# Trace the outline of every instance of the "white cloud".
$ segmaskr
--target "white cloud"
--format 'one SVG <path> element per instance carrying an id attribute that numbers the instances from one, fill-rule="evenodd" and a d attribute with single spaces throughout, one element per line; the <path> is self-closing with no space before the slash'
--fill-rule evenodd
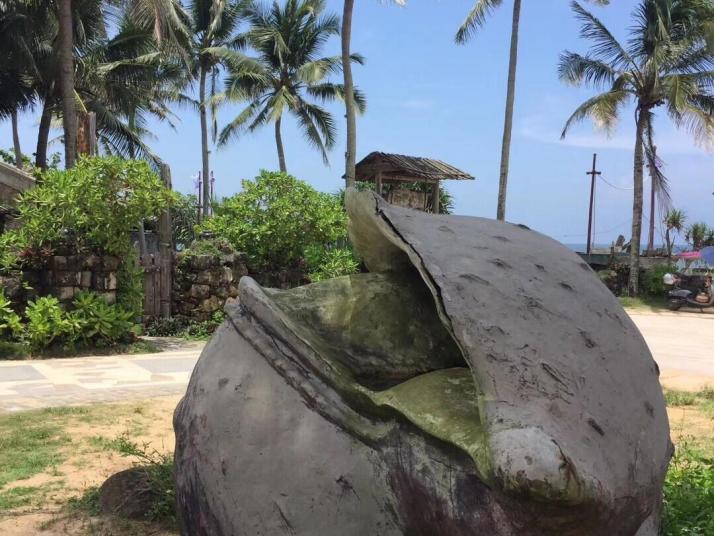
<path id="1" fill-rule="evenodd" d="M 407 99 L 407 100 L 400 102 L 399 105 L 404 108 L 416 110 L 420 110 L 431 109 L 434 105 L 434 101 L 427 99 Z"/>

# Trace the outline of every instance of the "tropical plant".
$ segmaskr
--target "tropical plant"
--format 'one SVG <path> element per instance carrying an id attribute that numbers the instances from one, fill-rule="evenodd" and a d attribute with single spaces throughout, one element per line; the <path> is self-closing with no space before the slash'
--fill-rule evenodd
<path id="1" fill-rule="evenodd" d="M 246 253 L 250 268 L 255 271 L 287 269 L 299 267 L 303 261 L 306 248 L 315 245 L 323 246 L 345 241 L 347 236 L 347 218 L 338 196 L 319 192 L 306 183 L 284 173 L 263 171 L 254 181 L 243 180 L 241 192 L 216 204 L 213 218 L 203 221 L 198 228 L 199 232 L 207 231 L 217 238 L 226 239 L 234 249 Z"/>
<path id="2" fill-rule="evenodd" d="M 685 213 L 681 210 L 674 209 L 670 209 L 667 213 L 664 220 L 665 228 L 665 239 L 668 256 L 671 259 L 674 242 L 674 233 L 680 234 L 684 228 L 686 217 Z"/>
<path id="3" fill-rule="evenodd" d="M 247 130 L 251 132 L 270 121 L 274 123 L 276 144 L 280 171 L 287 172 L 281 129 L 284 112 L 290 112 L 298 121 L 308 141 L 320 151 L 323 159 L 327 163 L 327 150 L 333 147 L 335 140 L 334 120 L 329 112 L 317 104 L 310 102 L 308 97 L 326 102 L 344 98 L 344 85 L 328 82 L 329 74 L 341 72 L 342 60 L 340 56 L 319 57 L 321 49 L 331 36 L 339 34 L 339 21 L 336 16 L 324 13 L 325 0 L 287 0 L 283 6 L 274 1 L 270 6 L 254 5 L 249 12 L 250 29 L 246 35 L 248 43 L 258 52 L 257 58 L 246 58 L 233 66 L 226 81 L 225 97 L 234 101 L 248 101 L 247 107 L 221 131 L 219 143 L 223 145 L 231 138 Z M 354 91 L 355 101 L 360 112 L 364 112 L 365 104 L 362 94 Z M 362 56 L 353 54 L 350 61 L 362 63 Z"/>
<path id="4" fill-rule="evenodd" d="M 498 198 L 497 205 L 497 219 L 505 221 L 507 190 L 507 185 L 509 170 L 515 90 L 521 5 L 521 0 L 514 0 L 511 32 L 506 101 L 503 135 L 502 140 Z M 502 4 L 504 0 L 477 0 L 457 32 L 455 39 L 458 44 L 465 44 L 486 22 L 490 14 Z M 592 0 L 601 5 L 608 4 L 610 0 Z"/>
<path id="5" fill-rule="evenodd" d="M 171 209 L 172 240 L 175 248 L 179 251 L 186 249 L 193 243 L 196 237 L 195 227 L 198 223 L 198 216 L 197 211 L 199 206 L 197 196 L 190 194 L 182 194 L 177 192 L 175 201 Z"/>
<path id="6" fill-rule="evenodd" d="M 246 10 L 250 4 L 250 0 L 192 0 L 189 4 L 191 41 L 188 53 L 192 79 L 198 81 L 199 98 L 195 104 L 199 111 L 201 137 L 202 175 L 203 179 L 202 198 L 202 213 L 205 218 L 210 214 L 211 197 L 209 176 L 210 172 L 209 151 L 209 132 L 207 110 L 211 106 L 213 116 L 211 132 L 214 138 L 217 134 L 216 103 L 215 97 L 222 68 L 239 61 L 244 57 L 238 51 L 245 46 L 245 37 L 236 32 L 244 18 Z"/>
<path id="7" fill-rule="evenodd" d="M 154 217 L 171 205 L 172 195 L 146 162 L 125 160 L 115 157 L 80 158 L 76 167 L 67 171 L 47 170 L 40 185 L 25 192 L 20 198 L 17 206 L 22 224 L 21 228 L 14 232 L 19 234 L 21 247 L 34 247 L 70 245 L 76 249 L 89 248 L 104 253 L 122 256 L 129 245 L 129 235 L 139 221 Z"/>
<path id="8" fill-rule="evenodd" d="M 12 303 L 5 295 L 3 289 L 0 289 L 0 338 L 5 340 L 18 338 L 22 331 L 22 327 L 19 315 L 12 309 Z"/>
<path id="9" fill-rule="evenodd" d="M 113 305 L 109 305 L 104 298 L 96 294 L 88 292 L 82 292 L 75 296 L 73 300 L 74 309 L 71 313 L 71 318 L 76 321 L 77 328 L 74 338 L 86 345 L 106 345 L 115 343 L 134 333 L 133 313 Z"/>
<path id="10" fill-rule="evenodd" d="M 57 298 L 50 296 L 44 296 L 28 303 L 24 313 L 27 320 L 24 336 L 33 350 L 46 348 L 56 342 L 72 340 L 78 328 L 76 321 L 64 313 Z"/>
<path id="11" fill-rule="evenodd" d="M 305 248 L 304 255 L 308 277 L 312 283 L 336 277 L 358 273 L 360 264 L 351 247 L 331 247 L 327 248 L 321 244 L 315 244 Z"/>
<path id="12" fill-rule="evenodd" d="M 563 131 L 563 137 L 574 123 L 589 118 L 597 125 L 609 131 L 613 128 L 624 105 L 632 101 L 635 105 L 636 132 L 633 173 L 634 188 L 629 289 L 631 295 L 637 295 L 642 224 L 643 192 L 643 165 L 646 157 L 653 173 L 660 173 L 654 150 L 654 110 L 663 105 L 676 126 L 687 128 L 700 143 L 709 140 L 714 132 L 714 97 L 711 91 L 714 84 L 714 64 L 704 30 L 714 19 L 712 3 L 701 0 L 642 0 L 634 14 L 634 21 L 626 46 L 620 43 L 600 20 L 575 1 L 572 8 L 581 22 L 581 36 L 593 43 L 590 52 L 584 55 L 567 51 L 561 55 L 559 71 L 561 80 L 576 85 L 586 83 L 604 91 L 581 104 L 567 121 Z"/>
<path id="13" fill-rule="evenodd" d="M 714 245 L 714 229 L 710 228 L 705 222 L 696 222 L 688 227 L 685 234 L 685 239 L 695 251 L 707 246 Z"/>

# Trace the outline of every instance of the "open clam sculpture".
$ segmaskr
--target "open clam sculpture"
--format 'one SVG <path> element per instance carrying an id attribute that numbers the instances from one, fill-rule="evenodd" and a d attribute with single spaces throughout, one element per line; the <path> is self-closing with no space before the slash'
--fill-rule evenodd
<path id="1" fill-rule="evenodd" d="M 175 415 L 177 496 L 183 534 L 195 536 L 276 536 L 657 535 L 662 484 L 672 450 L 664 401 L 658 380 L 658 368 L 638 330 L 585 262 L 562 245 L 524 227 L 480 218 L 430 215 L 389 205 L 372 193 L 347 191 L 351 239 L 370 272 L 325 281 L 290 290 L 263 289 L 248 277 L 241 279 L 239 304 L 227 308 L 228 318 L 205 348 Z"/>

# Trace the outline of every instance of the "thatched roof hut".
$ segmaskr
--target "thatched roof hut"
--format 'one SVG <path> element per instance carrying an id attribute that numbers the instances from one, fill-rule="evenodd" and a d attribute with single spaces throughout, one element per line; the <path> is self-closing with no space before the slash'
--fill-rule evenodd
<path id="1" fill-rule="evenodd" d="M 425 211 L 429 205 L 433 208 L 433 212 L 439 212 L 439 198 L 440 180 L 474 180 L 473 176 L 449 164 L 435 159 L 378 152 L 372 152 L 359 162 L 356 166 L 356 181 L 375 183 L 377 192 L 383 196 L 385 184 L 392 184 L 397 188 L 389 188 L 388 202 L 417 209 L 421 203 Z M 427 194 L 420 192 L 411 192 L 398 187 L 405 183 L 422 183 L 431 185 L 431 199 L 427 199 Z"/>

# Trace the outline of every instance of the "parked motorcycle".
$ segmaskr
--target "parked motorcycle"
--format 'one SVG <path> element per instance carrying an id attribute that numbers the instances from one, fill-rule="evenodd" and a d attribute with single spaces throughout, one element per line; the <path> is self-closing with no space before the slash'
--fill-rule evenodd
<path id="1" fill-rule="evenodd" d="M 714 307 L 714 293 L 712 287 L 712 275 L 709 273 L 702 277 L 689 277 L 678 274 L 668 274 L 663 275 L 663 284 L 674 287 L 667 292 L 667 303 L 670 310 L 678 310 L 683 307 L 695 307 L 701 309 Z"/>

